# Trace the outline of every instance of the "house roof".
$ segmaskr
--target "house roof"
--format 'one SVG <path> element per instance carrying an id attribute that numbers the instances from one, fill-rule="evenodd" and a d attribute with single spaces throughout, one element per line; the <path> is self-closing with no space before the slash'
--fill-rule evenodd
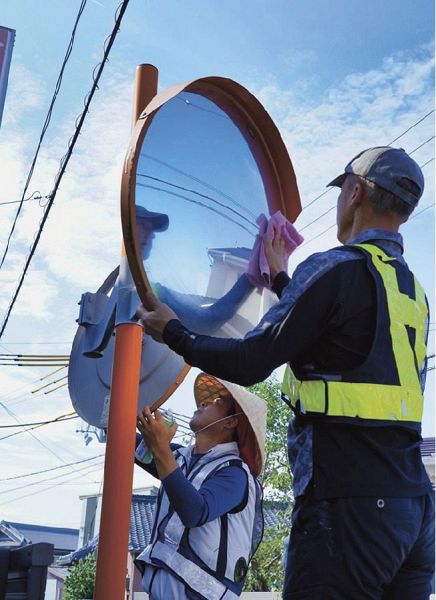
<path id="1" fill-rule="evenodd" d="M 423 458 L 426 457 L 434 457 L 435 453 L 435 439 L 436 438 L 433 437 L 429 438 L 423 438 L 423 440 L 421 444 L 421 454 Z"/>
<path id="2" fill-rule="evenodd" d="M 0 547 L 17 547 L 28 544 L 31 542 L 25 538 L 25 536 L 9 523 L 2 520 L 0 523 Z"/>
<path id="3" fill-rule="evenodd" d="M 155 507 L 157 496 L 153 495 L 147 495 L 133 494 L 132 499 L 130 522 L 128 551 L 137 553 L 141 552 L 150 541 L 151 537 Z M 265 501 L 264 506 L 265 529 L 276 527 L 280 525 L 287 525 L 286 517 L 282 514 L 285 508 L 285 504 L 272 501 Z M 58 559 L 57 565 L 66 565 L 79 560 L 91 553 L 95 552 L 98 545 L 98 534 L 86 546 Z"/>
<path id="4" fill-rule="evenodd" d="M 37 543 L 41 542 L 52 543 L 54 547 L 55 554 L 71 552 L 70 551 L 76 549 L 79 535 L 79 529 L 66 528 L 45 526 L 7 521 L 1 521 L 2 529 L 8 526 L 22 535 L 25 543 Z"/>
<path id="5" fill-rule="evenodd" d="M 290 527 L 290 506 L 283 502 L 265 499 L 263 503 L 264 523 L 265 530 L 281 527 Z"/>
<path id="6" fill-rule="evenodd" d="M 244 247 L 233 247 L 231 248 L 217 248 L 209 249 L 208 252 L 210 256 L 218 256 L 223 254 L 227 254 L 231 256 L 236 257 L 248 261 L 250 257 L 251 253 L 251 249 Z"/>
<path id="7" fill-rule="evenodd" d="M 150 541 L 151 537 L 156 500 L 157 496 L 149 495 L 132 495 L 132 508 L 130 518 L 129 551 L 141 552 Z"/>

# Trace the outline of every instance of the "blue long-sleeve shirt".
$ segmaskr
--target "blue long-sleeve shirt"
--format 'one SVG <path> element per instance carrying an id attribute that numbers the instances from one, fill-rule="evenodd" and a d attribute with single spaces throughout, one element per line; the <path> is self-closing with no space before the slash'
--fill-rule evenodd
<path id="1" fill-rule="evenodd" d="M 172 506 L 179 516 L 185 527 L 191 528 L 200 526 L 217 518 L 233 510 L 243 503 L 247 493 L 248 486 L 247 475 L 242 468 L 235 466 L 229 466 L 221 468 L 213 475 L 206 480 L 198 491 L 187 479 L 179 467 L 169 475 L 161 480 L 162 484 Z M 157 478 L 154 462 L 145 465 L 136 458 L 136 463 Z M 189 467 L 190 471 L 202 455 L 193 453 Z M 170 448 L 174 450 L 181 446 L 172 444 Z M 138 444 L 141 436 L 137 435 Z"/>

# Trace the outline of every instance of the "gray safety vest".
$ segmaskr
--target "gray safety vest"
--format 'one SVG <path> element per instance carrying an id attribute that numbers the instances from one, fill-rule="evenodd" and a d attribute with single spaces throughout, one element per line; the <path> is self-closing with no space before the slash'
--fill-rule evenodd
<path id="1" fill-rule="evenodd" d="M 238 512 L 231 512 L 201 526 L 189 529 L 184 526 L 179 516 L 170 505 L 168 497 L 162 486 L 159 495 L 151 542 L 136 559 L 164 569 L 207 600 L 228 600 L 238 598 L 242 590 L 249 563 L 261 540 L 263 532 L 262 497 L 262 488 L 248 467 L 240 458 L 236 442 L 217 445 L 199 459 L 189 471 L 189 465 L 193 447 L 182 448 L 175 451 L 175 459 L 187 478 L 196 489 L 200 488 L 204 481 L 218 470 L 230 465 L 238 465 L 246 471 L 248 482 L 248 492 L 246 501 Z"/>

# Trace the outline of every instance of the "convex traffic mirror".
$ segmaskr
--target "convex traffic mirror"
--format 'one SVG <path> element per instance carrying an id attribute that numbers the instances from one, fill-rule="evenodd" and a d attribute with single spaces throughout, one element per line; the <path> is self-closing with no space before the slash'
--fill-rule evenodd
<path id="1" fill-rule="evenodd" d="M 257 290 L 245 276 L 258 229 L 256 221 L 260 214 L 271 215 L 279 211 L 293 223 L 301 209 L 295 176 L 286 148 L 274 123 L 256 98 L 234 81 L 217 77 L 208 77 L 177 86 L 155 96 L 137 121 L 128 150 L 122 175 L 121 206 L 124 243 L 128 261 L 140 300 L 150 288 L 163 301 L 171 306 L 185 325 L 197 332 L 220 336 L 241 337 L 258 322 L 276 299 L 268 290 Z M 114 348 L 114 328 L 119 285 L 117 268 L 96 292 L 83 294 L 79 322 L 70 359 L 69 390 L 75 409 L 92 426 L 107 427 Z M 170 396 L 186 375 L 188 367 L 177 354 L 143 334 L 138 410 L 147 405 L 158 406 Z"/>
<path id="2" fill-rule="evenodd" d="M 210 77 L 172 88 L 155 97 L 138 120 L 126 159 L 122 182 L 122 218 L 124 241 L 130 267 L 140 298 L 150 289 L 164 302 L 170 305 L 185 325 L 196 332 L 219 336 L 241 337 L 256 324 L 275 300 L 270 292 L 255 290 L 245 275 L 258 229 L 256 221 L 260 214 L 270 215 L 279 210 L 292 222 L 301 210 L 298 191 L 292 165 L 280 135 L 272 120 L 254 96 L 236 82 L 224 78 Z"/>

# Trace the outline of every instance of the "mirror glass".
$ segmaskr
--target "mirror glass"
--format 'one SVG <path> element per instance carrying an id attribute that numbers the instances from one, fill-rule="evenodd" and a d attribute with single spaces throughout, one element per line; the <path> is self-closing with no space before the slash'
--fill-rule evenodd
<path id="1" fill-rule="evenodd" d="M 262 213 L 268 216 L 267 200 L 261 175 L 245 137 L 232 120 L 216 103 L 197 93 L 183 91 L 164 104 L 155 114 L 142 143 L 136 173 L 136 238 L 141 251 L 143 264 L 154 293 L 173 308 L 184 325 L 196 332 L 225 337 L 240 337 L 255 325 L 274 302 L 273 294 L 265 290 L 261 293 L 251 285 L 245 274 L 258 229 L 256 219 Z M 247 127 L 243 134 L 250 135 Z"/>

